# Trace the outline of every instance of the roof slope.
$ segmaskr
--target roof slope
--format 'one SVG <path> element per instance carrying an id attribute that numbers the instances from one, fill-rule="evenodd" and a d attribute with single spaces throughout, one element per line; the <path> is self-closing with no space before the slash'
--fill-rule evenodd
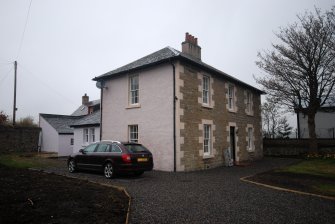
<path id="1" fill-rule="evenodd" d="M 74 122 L 71 126 L 72 127 L 87 126 L 100 125 L 101 114 L 100 110 L 99 110 L 95 112 L 86 116 L 82 117 Z"/>
<path id="2" fill-rule="evenodd" d="M 92 100 L 94 101 L 89 101 L 86 105 L 82 105 L 77 108 L 71 115 L 72 116 L 80 116 L 87 115 L 88 113 L 88 107 L 91 106 L 95 106 L 100 104 L 100 100 Z"/>
<path id="3" fill-rule="evenodd" d="M 83 117 L 81 116 L 71 116 L 65 115 L 47 114 L 40 114 L 40 116 L 44 118 L 59 134 L 73 134 L 73 129 L 69 126 L 72 125 L 76 121 L 81 118 Z"/>
<path id="4" fill-rule="evenodd" d="M 230 81 L 235 82 L 252 89 L 262 94 L 265 93 L 264 92 L 242 81 L 219 70 L 205 63 L 200 60 L 189 55 L 181 52 L 171 47 L 167 47 L 162 49 L 144 57 L 137 60 L 126 65 L 111 71 L 97 77 L 93 78 L 94 81 L 98 81 L 106 79 L 122 74 L 138 70 L 144 68 L 156 65 L 162 63 L 172 61 L 177 59 L 186 61 L 190 63 L 200 67 L 205 70 L 219 75 L 225 78 Z"/>

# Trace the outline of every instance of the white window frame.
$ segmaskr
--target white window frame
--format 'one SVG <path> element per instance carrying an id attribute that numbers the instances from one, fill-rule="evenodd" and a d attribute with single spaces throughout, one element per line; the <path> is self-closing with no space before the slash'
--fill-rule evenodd
<path id="1" fill-rule="evenodd" d="M 90 142 L 95 142 L 95 128 L 90 128 Z"/>
<path id="2" fill-rule="evenodd" d="M 139 128 L 138 130 L 138 125 L 129 125 L 128 128 L 128 140 L 129 142 L 133 142 L 138 143 L 138 134 L 139 134 L 138 132 Z"/>
<path id="3" fill-rule="evenodd" d="M 209 76 L 205 75 L 203 75 L 202 80 L 202 103 L 206 105 L 210 105 L 210 95 L 211 97 L 210 90 L 210 83 L 211 81 Z"/>
<path id="4" fill-rule="evenodd" d="M 129 77 L 129 105 L 138 105 L 139 103 L 139 75 L 133 75 Z M 137 82 L 134 86 L 133 84 L 134 80 L 138 81 Z"/>
<path id="5" fill-rule="evenodd" d="M 83 142 L 85 143 L 89 143 L 89 130 L 90 129 L 86 128 L 84 129 L 83 130 Z"/>
<path id="6" fill-rule="evenodd" d="M 203 124 L 203 154 L 204 156 L 208 156 L 211 155 L 212 149 L 212 126 L 209 124 Z"/>
<path id="7" fill-rule="evenodd" d="M 228 88 L 228 106 L 229 110 L 234 110 L 235 104 L 235 86 L 233 85 L 229 85 Z"/>

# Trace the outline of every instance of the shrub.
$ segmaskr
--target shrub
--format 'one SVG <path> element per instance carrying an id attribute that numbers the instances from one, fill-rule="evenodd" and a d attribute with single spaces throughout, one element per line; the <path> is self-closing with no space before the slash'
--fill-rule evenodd
<path id="1" fill-rule="evenodd" d="M 0 113 L 0 125 L 3 125 L 7 123 L 9 119 L 7 114 L 5 114 L 2 110 Z"/>

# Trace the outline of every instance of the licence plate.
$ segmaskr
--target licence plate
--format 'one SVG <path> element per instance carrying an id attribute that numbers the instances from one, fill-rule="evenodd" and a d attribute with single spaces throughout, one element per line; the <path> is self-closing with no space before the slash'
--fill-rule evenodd
<path id="1" fill-rule="evenodd" d="M 137 161 L 140 162 L 147 162 L 148 160 L 148 158 L 137 158 Z"/>

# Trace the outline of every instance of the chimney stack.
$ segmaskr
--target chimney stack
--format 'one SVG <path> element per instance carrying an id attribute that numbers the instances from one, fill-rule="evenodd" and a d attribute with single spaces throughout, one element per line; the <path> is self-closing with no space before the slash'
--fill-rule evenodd
<path id="1" fill-rule="evenodd" d="M 195 37 L 191 35 L 187 32 L 185 36 L 185 40 L 186 41 L 182 42 L 182 52 L 191 56 L 197 59 L 201 60 L 201 48 L 198 44 L 198 38 Z"/>
<path id="2" fill-rule="evenodd" d="M 89 96 L 87 96 L 86 92 L 84 96 L 82 96 L 82 104 L 84 105 L 88 104 L 89 100 Z"/>

